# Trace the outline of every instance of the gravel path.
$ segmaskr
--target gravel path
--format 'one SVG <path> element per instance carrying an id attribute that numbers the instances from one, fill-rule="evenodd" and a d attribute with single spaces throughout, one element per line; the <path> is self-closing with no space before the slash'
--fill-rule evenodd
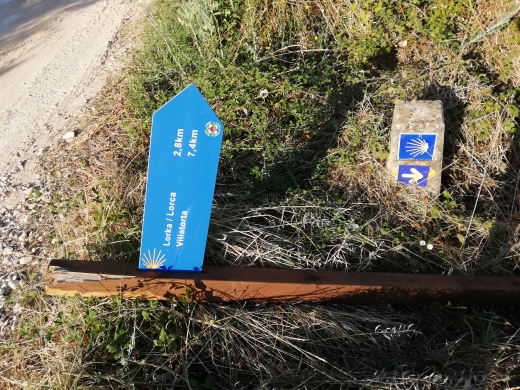
<path id="1" fill-rule="evenodd" d="M 42 183 L 38 174 L 38 157 L 62 137 L 63 128 L 67 121 L 79 116 L 85 104 L 99 92 L 109 74 L 119 65 L 118 56 L 113 47 L 120 29 L 125 21 L 137 18 L 144 8 L 145 0 L 125 0 L 121 1 L 105 0 L 0 0 L 0 333 L 15 326 L 20 316 L 18 307 L 4 307 L 4 302 L 13 289 L 18 288 L 30 268 L 46 260 L 46 252 L 39 246 L 44 238 L 35 236 L 33 227 L 38 223 L 38 202 L 44 202 L 49 195 L 46 185 Z M 36 191 L 40 195 L 37 203 L 32 197 Z"/>

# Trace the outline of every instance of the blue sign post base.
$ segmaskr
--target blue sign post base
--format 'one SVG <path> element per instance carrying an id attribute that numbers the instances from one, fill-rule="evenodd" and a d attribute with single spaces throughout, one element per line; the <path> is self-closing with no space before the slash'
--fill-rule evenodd
<path id="1" fill-rule="evenodd" d="M 153 114 L 142 239 L 139 267 L 142 270 L 148 269 L 170 271 L 201 271 L 206 243 L 224 127 L 195 85 L 191 84 L 157 111 Z"/>

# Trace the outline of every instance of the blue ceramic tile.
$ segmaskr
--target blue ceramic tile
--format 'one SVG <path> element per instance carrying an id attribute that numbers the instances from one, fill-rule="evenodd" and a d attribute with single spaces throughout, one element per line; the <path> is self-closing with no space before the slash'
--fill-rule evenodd
<path id="1" fill-rule="evenodd" d="M 401 160 L 433 160 L 437 135 L 435 134 L 420 134 L 422 133 L 412 134 L 402 133 L 399 140 L 398 159 Z"/>
<path id="2" fill-rule="evenodd" d="M 430 172 L 430 166 L 414 165 L 400 165 L 398 169 L 398 175 L 397 180 L 402 182 L 404 184 L 410 185 L 414 184 L 424 188 L 427 184 L 428 176 Z"/>

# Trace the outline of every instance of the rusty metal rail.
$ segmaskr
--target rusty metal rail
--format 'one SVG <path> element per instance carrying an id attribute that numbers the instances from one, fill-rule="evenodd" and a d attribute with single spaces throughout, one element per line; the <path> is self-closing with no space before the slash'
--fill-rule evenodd
<path id="1" fill-rule="evenodd" d="M 125 297 L 162 300 L 186 294 L 186 287 L 190 289 L 192 299 L 202 302 L 248 301 L 253 302 L 281 302 L 318 301 L 341 302 L 356 304 L 371 304 L 384 303 L 403 304 L 436 301 L 443 303 L 452 302 L 462 302 L 476 304 L 502 304 L 511 305 L 520 303 L 520 279 L 516 277 L 478 276 L 462 276 L 386 273 L 323 271 L 206 266 L 203 273 L 138 271 L 136 264 L 131 263 L 64 260 L 52 260 L 48 270 L 46 291 L 49 295 L 64 296 L 103 297 L 118 295 Z"/>

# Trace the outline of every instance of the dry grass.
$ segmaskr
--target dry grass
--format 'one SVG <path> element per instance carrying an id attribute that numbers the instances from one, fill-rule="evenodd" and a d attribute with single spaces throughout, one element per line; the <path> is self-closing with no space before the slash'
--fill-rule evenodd
<path id="1" fill-rule="evenodd" d="M 520 85 L 520 53 L 518 33 L 520 25 L 518 23 L 518 14 L 520 11 L 520 3 L 517 1 L 497 1 L 495 2 L 479 2 L 477 7 L 473 10 L 473 16 L 469 24 L 472 31 L 486 31 L 492 26 L 497 24 L 507 16 L 512 14 L 516 9 L 516 15 L 512 20 L 516 25 L 516 29 L 503 29 L 497 32 L 483 37 L 477 52 L 480 56 L 480 60 L 494 73 L 500 76 L 504 83 L 509 83 L 516 86 Z"/>
<path id="2" fill-rule="evenodd" d="M 0 345 L 3 357 L 0 366 L 0 380 L 2 389 L 34 389 L 38 388 L 55 389 L 70 388 L 73 373 L 78 371 L 82 363 L 82 343 L 72 343 L 64 340 L 64 336 L 69 333 L 70 329 L 68 321 L 84 311 L 84 304 L 73 300 L 59 301 L 49 299 L 42 296 L 28 300 L 23 298 L 22 292 L 27 292 L 27 288 L 12 297 L 13 301 L 24 305 L 19 315 L 23 316 L 23 323 L 20 329 L 12 334 L 10 338 L 2 341 Z M 43 283 L 33 286 L 31 290 L 41 290 Z M 66 320 L 63 325 L 59 325 L 58 316 L 62 316 Z"/>
<path id="3" fill-rule="evenodd" d="M 147 146 L 132 139 L 123 126 L 128 119 L 124 113 L 124 79 L 120 78 L 111 82 L 92 106 L 91 112 L 78 124 L 73 127 L 82 129 L 77 139 L 72 145 L 62 142 L 60 146 L 47 154 L 43 162 L 45 167 L 51 174 L 55 192 L 64 195 L 54 204 L 55 212 L 49 215 L 49 226 L 46 230 L 48 235 L 57 237 L 59 241 L 55 244 L 54 256 L 84 259 L 96 259 L 96 247 L 100 245 L 110 245 L 110 239 L 120 231 L 124 230 L 129 236 L 122 240 L 133 240 L 131 226 L 138 226 L 138 221 L 126 218 L 127 214 L 121 211 L 123 203 L 126 208 L 143 208 L 146 171 L 132 167 L 135 162 L 141 163 L 147 156 Z M 68 181 L 68 191 L 63 191 L 63 184 Z M 78 195 L 82 198 L 75 202 Z M 69 218 L 63 218 L 67 212 Z"/>
<path id="4" fill-rule="evenodd" d="M 171 14 L 152 16 L 147 34 L 159 36 L 167 50 L 156 44 L 154 57 L 138 53 L 127 75 L 111 80 L 85 117 L 70 127 L 82 131 L 72 144 L 61 144 L 42 161 L 56 196 L 48 206 L 42 227 L 54 257 L 97 259 L 137 260 L 145 185 L 149 118 L 147 114 L 191 78 L 200 83 L 226 125 L 230 142 L 224 145 L 206 254 L 206 263 L 246 266 L 480 274 L 516 274 L 519 259 L 518 224 L 519 159 L 516 136 L 507 126 L 517 120 L 509 108 L 518 103 L 520 45 L 511 27 L 469 45 L 469 39 L 519 4 L 514 1 L 480 1 L 460 9 L 466 19 L 459 31 L 461 45 L 453 46 L 418 27 L 388 32 L 389 52 L 369 46 L 370 38 L 386 37 L 380 29 L 386 13 L 376 14 L 377 2 L 339 1 L 258 3 L 246 0 L 243 15 L 231 6 L 231 21 L 238 17 L 242 42 L 262 73 L 270 71 L 267 65 L 278 66 L 274 83 L 240 67 L 243 46 L 225 47 L 227 19 L 216 28 L 211 2 L 187 1 L 177 15 L 195 42 L 184 50 Z M 12 298 L 23 306 L 24 326 L 3 344 L 7 359 L 0 372 L 7 388 L 171 388 L 171 381 L 180 387 L 235 388 L 428 388 L 432 389 L 505 388 L 518 385 L 519 319 L 514 310 L 482 308 L 428 306 L 406 307 L 357 307 L 314 305 L 211 305 L 163 303 L 153 307 L 134 301 L 23 298 L 23 292 L 42 290 L 42 279 Z M 402 187 L 389 180 L 384 168 L 394 100 L 415 98 L 443 100 L 447 129 L 442 197 L 431 199 L 416 188 Z M 301 133 L 293 122 L 281 133 L 288 142 L 269 147 L 268 133 L 250 117 L 263 114 L 262 107 L 280 96 L 283 102 L 305 102 L 304 111 L 322 103 L 327 115 L 313 111 L 320 120 L 303 124 Z M 281 76 L 298 72 L 309 61 L 318 58 L 307 71 L 320 80 L 320 66 L 337 72 L 362 74 L 346 81 L 339 76 L 332 81 L 342 83 L 341 104 L 313 84 L 312 76 L 300 90 Z M 179 343 L 162 349 L 155 345 L 163 313 L 175 315 Z M 106 348 L 120 329 L 126 329 L 135 343 L 122 349 L 125 364 Z M 413 11 L 422 24 L 433 10 L 396 1 L 397 16 Z M 215 67 L 192 73 L 190 58 L 207 58 L 206 52 L 215 57 Z M 286 125 L 282 109 L 276 107 L 267 113 Z M 433 252 L 419 245 L 421 240 L 434 244 Z M 145 75 L 143 84 L 134 83 L 135 74 Z M 268 99 L 257 98 L 262 89 L 269 89 Z M 220 67 L 231 71 L 217 74 L 214 84 L 211 77 Z M 102 321 L 97 334 L 91 316 Z M 262 167 L 255 177 L 250 172 L 256 165 Z M 236 89 L 213 92 L 230 84 Z M 237 78 L 219 80 L 230 72 Z M 346 35 L 351 45 L 339 45 Z M 144 100 L 139 107 L 128 99 Z M 267 130 L 277 132 L 275 122 Z"/>

